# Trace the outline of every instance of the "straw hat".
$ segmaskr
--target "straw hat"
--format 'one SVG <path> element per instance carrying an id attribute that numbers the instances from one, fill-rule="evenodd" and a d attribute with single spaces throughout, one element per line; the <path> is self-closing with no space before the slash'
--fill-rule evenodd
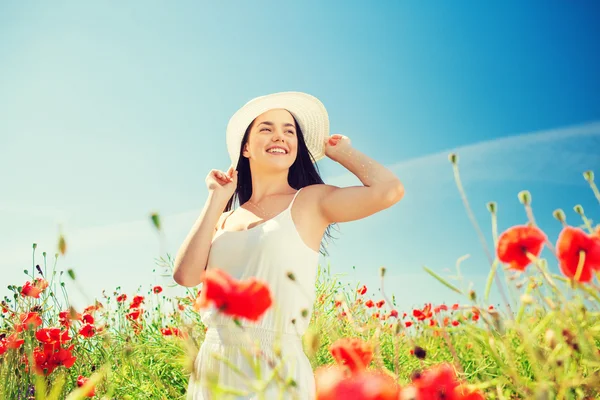
<path id="1" fill-rule="evenodd" d="M 328 114 L 323 104 L 314 96 L 300 92 L 280 92 L 254 98 L 247 103 L 234 114 L 229 121 L 226 132 L 226 145 L 233 167 L 237 166 L 242 140 L 246 130 L 252 121 L 257 117 L 268 110 L 282 108 L 288 110 L 296 120 L 303 134 L 305 142 L 315 161 L 322 159 L 325 155 L 325 140 L 329 135 L 329 121 Z"/>

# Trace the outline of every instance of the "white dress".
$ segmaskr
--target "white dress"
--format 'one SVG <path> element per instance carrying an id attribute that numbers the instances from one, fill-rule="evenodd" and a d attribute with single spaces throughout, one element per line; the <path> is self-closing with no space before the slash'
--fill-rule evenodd
<path id="1" fill-rule="evenodd" d="M 242 327 L 237 326 L 230 317 L 220 313 L 213 307 L 201 311 L 201 320 L 207 327 L 206 338 L 202 344 L 194 363 L 194 372 L 190 378 L 187 400 L 226 399 L 315 399 L 315 384 L 313 370 L 303 350 L 302 339 L 311 318 L 315 297 L 315 285 L 319 253 L 307 246 L 299 235 L 291 215 L 292 206 L 300 190 L 298 190 L 287 209 L 276 216 L 258 225 L 244 231 L 226 231 L 220 226 L 214 237 L 209 255 L 207 269 L 218 268 L 224 270 L 236 279 L 255 277 L 267 281 L 273 297 L 273 306 L 256 322 L 241 319 Z M 207 386 L 216 382 L 220 387 L 235 388 L 235 392 L 222 392 L 211 397 Z M 269 381 L 262 398 L 253 387 L 257 385 L 261 381 Z M 258 375 L 251 362 L 259 366 Z M 288 276 L 291 272 L 293 280 Z"/>

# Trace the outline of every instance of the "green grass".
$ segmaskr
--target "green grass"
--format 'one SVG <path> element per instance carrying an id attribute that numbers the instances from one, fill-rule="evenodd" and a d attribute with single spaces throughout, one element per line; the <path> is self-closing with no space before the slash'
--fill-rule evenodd
<path id="1" fill-rule="evenodd" d="M 412 309 L 398 309 L 393 298 L 388 298 L 383 290 L 384 270 L 381 271 L 382 284 L 381 297 L 370 297 L 378 288 L 369 288 L 364 296 L 344 285 L 323 266 L 319 270 L 316 302 L 309 329 L 304 338 L 305 350 L 314 369 L 335 363 L 328 347 L 337 339 L 344 337 L 359 337 L 374 344 L 374 357 L 369 368 L 383 369 L 394 375 L 402 386 L 408 385 L 414 373 L 441 362 L 452 362 L 461 378 L 483 391 L 487 399 L 600 399 L 600 293 L 597 283 L 581 284 L 548 272 L 546 260 L 534 260 L 525 273 L 516 277 L 494 258 L 490 250 L 490 278 L 486 287 L 464 291 L 427 269 L 443 290 L 459 292 L 465 297 L 457 309 L 433 313 L 437 326 L 430 326 L 430 320 L 416 321 Z M 15 296 L 4 300 L 0 331 L 5 340 L 14 332 L 20 314 L 36 311 L 44 322 L 39 328 L 26 330 L 18 334 L 25 343 L 16 349 L 7 349 L 0 357 L 0 399 L 67 399 L 85 398 L 82 389 L 77 389 L 77 376 L 91 377 L 96 389 L 96 398 L 115 399 L 184 399 L 193 360 L 204 337 L 205 330 L 193 305 L 197 291 L 189 290 L 186 298 L 170 298 L 148 291 L 141 307 L 144 312 L 137 321 L 130 321 L 126 316 L 133 293 L 128 293 L 127 303 L 116 303 L 119 288 L 111 295 L 98 300 L 103 306 L 94 312 L 94 327 L 104 329 L 89 339 L 79 335 L 80 322 L 74 322 L 71 331 L 73 354 L 77 359 L 71 368 L 61 366 L 47 376 L 36 374 L 23 362 L 39 344 L 34 332 L 41 327 L 59 327 L 59 312 L 70 308 L 63 278 L 77 281 L 74 271 L 56 272 L 56 262 L 48 275 L 45 261 L 42 271 L 27 273 L 29 282 L 42 273 L 50 284 L 38 299 L 20 296 L 21 286 L 9 286 Z M 487 301 L 492 283 L 497 284 L 513 310 L 490 308 Z M 185 337 L 165 336 L 159 330 L 167 326 L 178 327 Z M 460 183 L 456 158 L 452 158 L 457 184 L 469 213 L 469 205 Z M 382 308 L 366 308 L 363 302 L 369 298 L 387 301 Z M 398 318 L 374 318 L 373 313 L 387 314 L 393 308 L 399 312 Z M 593 181 L 593 175 L 588 172 L 585 176 L 600 202 L 600 195 Z M 531 221 L 533 217 L 527 196 L 520 196 Z M 168 257 L 159 261 L 168 273 L 174 260 Z M 426 351 L 425 357 L 421 359 L 410 353 L 418 346 Z M 495 206 L 490 203 L 492 225 L 495 230 Z M 153 213 L 152 220 L 160 231 L 159 217 Z M 61 235 L 59 252 L 67 251 Z M 499 233 L 492 232 L 496 241 Z M 450 324 L 444 326 L 445 316 Z M 414 324 L 406 328 L 406 321 Z"/>

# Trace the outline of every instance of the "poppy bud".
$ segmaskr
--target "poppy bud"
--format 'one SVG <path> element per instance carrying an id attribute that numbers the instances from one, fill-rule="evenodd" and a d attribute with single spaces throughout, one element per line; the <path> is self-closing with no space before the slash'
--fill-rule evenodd
<path id="1" fill-rule="evenodd" d="M 151 212 L 151 219 L 153 224 L 156 228 L 158 230 L 162 229 L 161 228 L 160 220 L 159 216 L 157 212 L 153 212 L 152 214 Z"/>
<path id="2" fill-rule="evenodd" d="M 73 270 L 72 269 L 68 269 L 67 272 L 71 279 L 74 280 L 75 280 L 75 274 Z"/>
<path id="3" fill-rule="evenodd" d="M 386 268 L 382 266 L 381 268 L 380 266 L 380 277 L 384 277 L 386 270 Z"/>
<path id="4" fill-rule="evenodd" d="M 66 253 L 66 242 L 64 237 L 61 233 L 59 237 L 58 248 L 59 252 L 63 255 Z"/>
<path id="5" fill-rule="evenodd" d="M 530 205 L 531 203 L 531 195 L 529 191 L 525 190 L 522 191 L 518 193 L 518 198 L 521 203 L 525 205 Z"/>
<path id="6" fill-rule="evenodd" d="M 584 214 L 584 211 L 582 206 L 578 204 L 579 205 L 575 205 L 573 209 L 574 209 L 575 212 L 581 216 L 585 215 Z"/>
<path id="7" fill-rule="evenodd" d="M 458 157 L 456 153 L 451 153 L 448 158 L 450 162 L 454 165 L 457 164 L 458 160 Z"/>
<path id="8" fill-rule="evenodd" d="M 555 209 L 553 213 L 553 217 L 562 223 L 566 223 L 566 216 L 563 210 L 561 209 Z"/>
<path id="9" fill-rule="evenodd" d="M 593 171 L 589 170 L 583 173 L 584 179 L 589 183 L 593 183 L 594 181 L 594 175 Z"/>
<path id="10" fill-rule="evenodd" d="M 486 205 L 489 212 L 493 214 L 495 214 L 497 206 L 497 203 L 495 202 L 488 202 Z"/>
<path id="11" fill-rule="evenodd" d="M 295 281 L 295 275 L 291 272 L 289 272 L 288 271 L 287 276 L 291 281 Z"/>
<path id="12" fill-rule="evenodd" d="M 43 257 L 46 257 L 46 253 L 47 254 L 45 251 L 42 253 Z"/>
<path id="13" fill-rule="evenodd" d="M 37 247 L 37 243 L 33 243 L 33 249 L 36 249 Z"/>
<path id="14" fill-rule="evenodd" d="M 472 301 L 476 301 L 477 295 L 476 297 L 476 292 L 474 290 L 470 290 L 469 293 L 469 297 Z"/>

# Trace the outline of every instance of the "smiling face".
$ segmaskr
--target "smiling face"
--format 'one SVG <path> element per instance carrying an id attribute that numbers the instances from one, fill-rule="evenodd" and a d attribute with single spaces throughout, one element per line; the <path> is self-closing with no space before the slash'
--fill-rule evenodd
<path id="1" fill-rule="evenodd" d="M 298 141 L 296 127 L 294 119 L 290 113 L 284 109 L 272 109 L 258 116 L 255 120 L 243 149 L 242 155 L 249 159 L 250 164 L 255 168 L 257 167 L 264 168 L 289 169 L 296 159 L 298 147 Z"/>

